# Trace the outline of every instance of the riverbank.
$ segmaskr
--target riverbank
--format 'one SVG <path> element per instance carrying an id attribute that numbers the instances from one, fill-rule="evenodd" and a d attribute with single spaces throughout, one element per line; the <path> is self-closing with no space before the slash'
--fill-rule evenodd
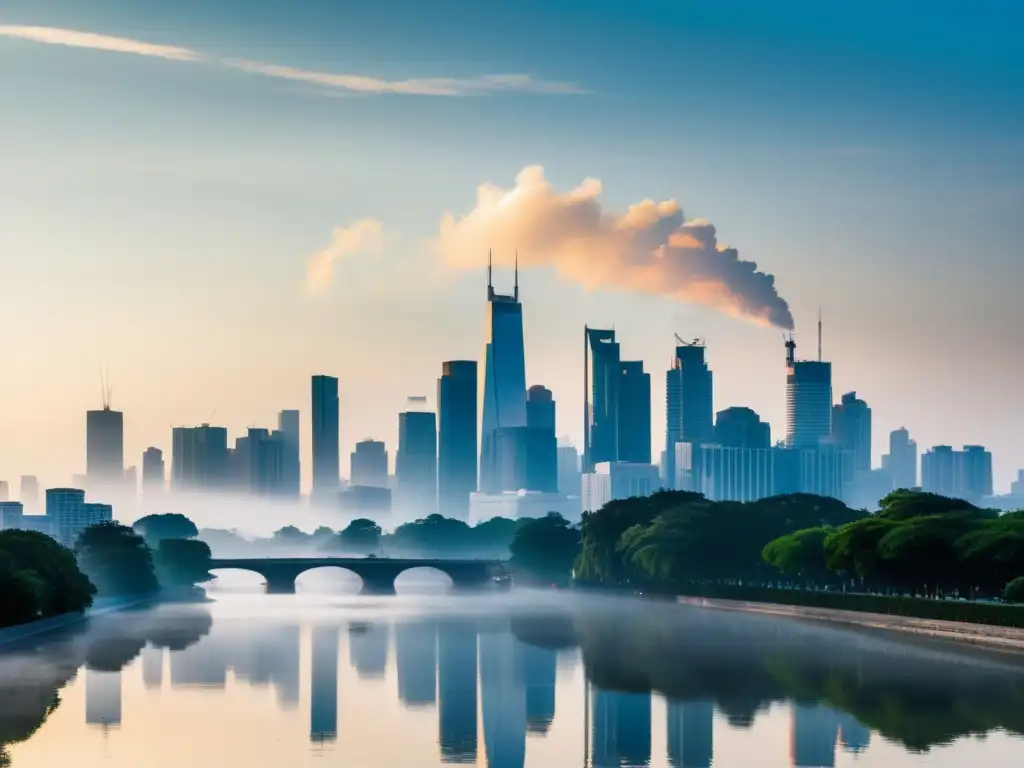
<path id="1" fill-rule="evenodd" d="M 997 649 L 1024 653 L 1024 629 L 1019 628 L 926 619 L 845 610 L 695 597 L 677 597 L 677 603 L 712 609 L 753 613 L 802 620 L 827 622 L 876 630 L 896 631 L 928 638 L 965 643 Z"/>

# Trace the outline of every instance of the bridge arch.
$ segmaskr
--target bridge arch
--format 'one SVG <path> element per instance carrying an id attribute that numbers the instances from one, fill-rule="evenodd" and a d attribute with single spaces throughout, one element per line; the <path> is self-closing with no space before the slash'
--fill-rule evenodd
<path id="1" fill-rule="evenodd" d="M 213 591 L 242 591 L 249 592 L 266 587 L 267 576 L 257 569 L 246 567 L 215 567 L 210 570 L 211 579 L 204 584 Z"/>
<path id="2" fill-rule="evenodd" d="M 341 565 L 327 565 L 315 565 L 296 574 L 295 581 L 295 591 L 302 592 L 321 593 L 325 592 L 338 593 L 358 593 L 364 590 L 366 580 L 354 569 Z"/>
<path id="3" fill-rule="evenodd" d="M 455 580 L 444 568 L 433 565 L 411 565 L 397 573 L 394 580 L 395 590 L 399 593 L 405 592 L 411 594 L 424 593 L 451 592 L 455 586 Z"/>

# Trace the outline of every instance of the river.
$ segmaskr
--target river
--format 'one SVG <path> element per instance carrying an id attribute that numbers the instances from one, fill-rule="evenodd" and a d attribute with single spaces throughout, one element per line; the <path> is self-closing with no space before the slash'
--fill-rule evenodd
<path id="1" fill-rule="evenodd" d="M 212 593 L 211 604 L 149 608 L 96 617 L 85 625 L 0 650 L 0 764 L 22 768 L 96 768 L 337 766 L 427 768 L 456 764 L 498 768 L 668 766 L 683 768 L 787 767 L 946 768 L 1024 765 L 1024 665 L 1015 658 L 897 636 L 641 600 L 517 590 L 469 596 L 422 592 L 381 599 L 328 592 L 273 596 L 244 591 Z"/>

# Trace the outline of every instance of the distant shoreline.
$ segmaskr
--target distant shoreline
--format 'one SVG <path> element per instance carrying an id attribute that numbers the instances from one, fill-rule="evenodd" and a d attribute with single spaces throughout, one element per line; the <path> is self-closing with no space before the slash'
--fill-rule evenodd
<path id="1" fill-rule="evenodd" d="M 833 609 L 695 597 L 678 596 L 675 601 L 680 604 L 713 609 L 752 613 L 802 620 L 818 621 L 876 630 L 893 631 L 924 637 L 961 643 L 998 650 L 1024 653 L 1024 629 L 1018 628 L 937 620 Z"/>

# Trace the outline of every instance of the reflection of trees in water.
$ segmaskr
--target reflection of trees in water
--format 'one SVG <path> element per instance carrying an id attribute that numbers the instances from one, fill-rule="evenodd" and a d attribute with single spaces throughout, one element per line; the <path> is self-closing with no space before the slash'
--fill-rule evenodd
<path id="1" fill-rule="evenodd" d="M 951 652 L 948 646 L 894 641 L 890 638 L 756 617 L 679 608 L 669 615 L 648 604 L 578 617 L 577 624 L 588 678 L 600 688 L 619 691 L 654 690 L 675 701 L 712 701 L 734 726 L 750 727 L 757 715 L 778 701 L 803 705 L 822 704 L 847 715 L 914 752 L 998 729 L 1024 735 L 1024 668 L 994 657 Z"/>
<path id="2" fill-rule="evenodd" d="M 60 690 L 72 680 L 83 665 L 95 671 L 118 672 L 133 661 L 148 643 L 156 647 L 176 650 L 196 643 L 211 630 L 212 618 L 206 610 L 197 607 L 179 611 L 127 611 L 94 618 L 87 623 L 46 635 L 29 643 L 16 644 L 0 661 L 0 767 L 10 766 L 8 746 L 25 741 L 35 733 L 60 704 Z"/>

